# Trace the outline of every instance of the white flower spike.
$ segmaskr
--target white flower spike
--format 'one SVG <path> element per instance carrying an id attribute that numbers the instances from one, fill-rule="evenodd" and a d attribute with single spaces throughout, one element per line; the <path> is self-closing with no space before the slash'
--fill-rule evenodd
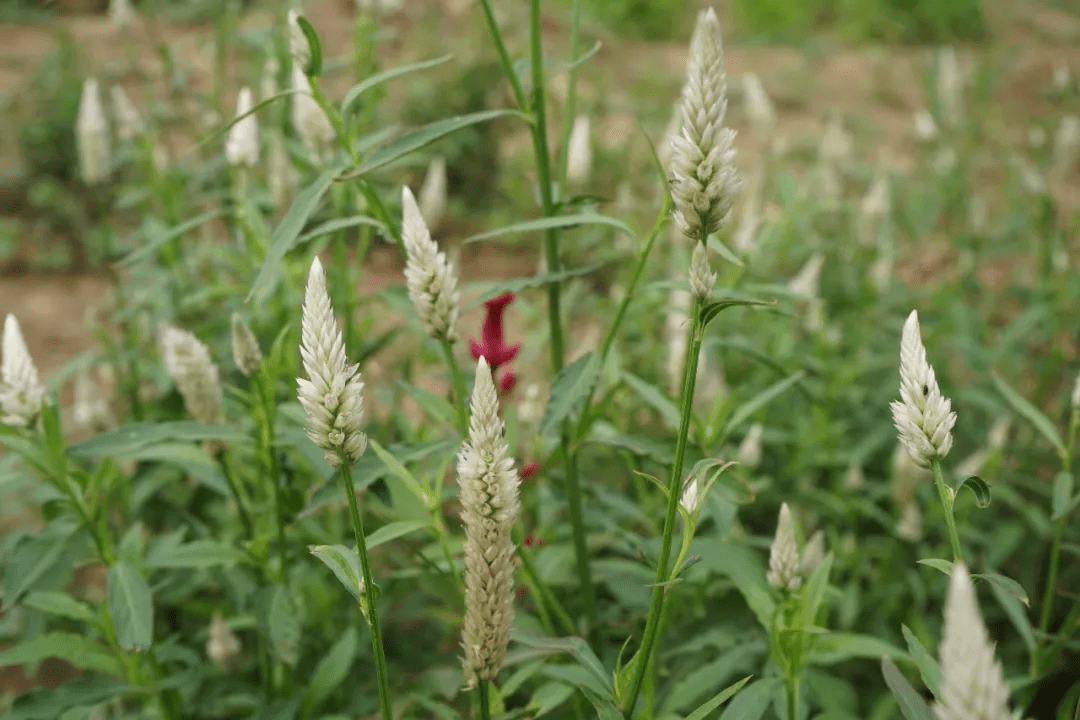
<path id="1" fill-rule="evenodd" d="M 942 678 L 938 699 L 933 708 L 938 720 L 1009 720 L 1012 716 L 1008 706 L 1009 688 L 1005 682 L 1002 667 L 995 657 L 993 644 L 981 617 L 973 584 L 968 571 L 961 562 L 953 566 L 944 613 L 943 637 L 939 649 Z"/>
<path id="2" fill-rule="evenodd" d="M 211 621 L 209 636 L 206 646 L 206 654 L 213 662 L 226 671 L 231 670 L 241 650 L 240 641 L 227 625 L 219 612 L 215 612 Z"/>
<path id="3" fill-rule="evenodd" d="M 756 468 L 760 464 L 762 457 L 762 444 L 763 426 L 759 423 L 753 423 L 749 429 L 746 435 L 740 444 L 737 451 L 737 459 L 740 464 L 750 469 Z"/>
<path id="4" fill-rule="evenodd" d="M 230 128 L 225 145 L 225 153 L 227 161 L 234 167 L 239 166 L 254 167 L 259 161 L 259 144 L 257 119 L 255 114 L 251 114 L 238 121 Z M 251 111 L 253 106 L 253 94 L 249 87 L 243 87 L 238 94 L 236 116 L 240 117 Z"/>
<path id="5" fill-rule="evenodd" d="M 926 352 L 921 339 L 917 311 L 912 310 L 904 325 L 901 346 L 900 372 L 901 380 L 900 390 L 901 400 L 891 402 L 893 418 L 901 441 L 907 449 L 911 457 L 920 467 L 930 468 L 933 460 L 946 457 L 952 445 L 951 431 L 956 421 L 956 414 L 951 411 L 951 401 L 942 395 L 933 370 L 926 358 Z"/>
<path id="6" fill-rule="evenodd" d="M 498 396 L 486 358 L 481 357 L 478 363 L 472 399 L 469 437 L 460 454 L 457 469 L 463 520 L 465 527 L 466 600 L 462 645 L 465 652 L 463 663 L 468 688 L 474 687 L 478 681 L 490 681 L 496 677 L 505 657 L 513 614 L 515 550 L 510 533 L 519 509 L 518 489 L 519 479 L 503 435 L 504 426 L 498 415 Z"/>
<path id="7" fill-rule="evenodd" d="M 430 161 L 419 195 L 418 202 L 423 219 L 429 229 L 437 229 L 445 216 L 447 207 L 447 170 L 444 156 L 437 156 Z"/>
<path id="8" fill-rule="evenodd" d="M 593 160 L 590 131 L 590 121 L 588 115 L 578 115 L 574 121 L 568 143 L 566 175 L 569 185 L 581 186 L 587 182 L 591 173 Z"/>
<path id="9" fill-rule="evenodd" d="M 45 387 L 40 383 L 37 370 L 22 335 L 18 321 L 14 315 L 8 314 L 5 319 L 0 354 L 0 421 L 7 425 L 19 427 L 28 427 L 33 424 L 39 413 L 45 396 Z"/>
<path id="10" fill-rule="evenodd" d="M 801 562 L 795 535 L 794 522 L 788 505 L 783 503 L 780 510 L 776 533 L 771 547 L 767 577 L 768 582 L 772 587 L 782 590 L 795 590 L 800 586 L 801 582 L 800 570 Z"/>
<path id="11" fill-rule="evenodd" d="M 234 312 L 231 318 L 231 340 L 234 363 L 244 376 L 249 377 L 258 371 L 263 359 L 257 338 L 241 314 Z"/>
<path id="12" fill-rule="evenodd" d="M 292 97 L 292 119 L 294 127 L 304 146 L 314 157 L 321 159 L 333 153 L 336 136 L 331 122 L 312 94 L 310 81 L 299 65 L 294 63 L 291 76 L 291 82 L 294 93 Z"/>
<path id="13" fill-rule="evenodd" d="M 173 378 L 189 413 L 196 421 L 208 424 L 220 424 L 224 419 L 222 395 L 217 366 L 212 362 L 209 349 L 191 333 L 168 325 L 162 332 L 161 342 L 164 365 Z"/>
<path id="14" fill-rule="evenodd" d="M 675 206 L 675 223 L 679 230 L 688 237 L 701 241 L 720 228 L 730 214 L 733 199 L 740 186 L 735 166 L 734 130 L 723 126 L 727 102 L 720 27 L 715 13 L 711 8 L 699 13 L 691 45 L 681 111 L 683 122 L 681 133 L 673 139 L 670 166 L 672 195 Z"/>
<path id="15" fill-rule="evenodd" d="M 146 125 L 139 112 L 126 93 L 121 85 L 114 85 L 109 88 L 113 114 L 116 124 L 116 135 L 122 142 L 129 142 L 140 136 L 146 132 Z"/>
<path id="16" fill-rule="evenodd" d="M 343 340 L 335 319 L 321 263 L 317 257 L 312 262 L 303 302 L 301 355 L 304 369 L 309 379 L 298 378 L 298 399 L 308 415 L 309 424 L 307 433 L 312 442 L 322 449 L 327 463 L 333 467 L 340 466 L 342 454 L 347 462 L 352 463 L 365 451 L 367 437 L 359 430 L 363 415 L 362 400 L 363 387 L 357 365 L 348 366 Z"/>
<path id="17" fill-rule="evenodd" d="M 775 123 L 775 110 L 760 79 L 754 72 L 744 73 L 742 79 L 745 109 L 756 139 L 760 147 L 767 148 L 773 138 Z"/>
<path id="18" fill-rule="evenodd" d="M 689 283 L 692 295 L 699 301 L 703 303 L 710 298 L 718 275 L 711 270 L 707 247 L 701 243 L 696 243 L 692 255 L 689 273 Z"/>
<path id="19" fill-rule="evenodd" d="M 108 124 L 103 109 L 97 82 L 94 78 L 88 78 L 84 82 L 76 123 L 76 140 L 81 177 L 86 185 L 100 184 L 108 179 L 111 168 L 111 159 Z"/>
<path id="20" fill-rule="evenodd" d="M 300 26 L 298 20 L 300 16 L 296 10 L 290 10 L 287 15 L 287 19 L 289 30 L 289 37 L 290 51 L 295 65 L 306 75 L 312 56 L 310 44 L 306 35 Z"/>
<path id="21" fill-rule="evenodd" d="M 692 515 L 697 511 L 701 501 L 701 497 L 697 477 L 690 480 L 684 487 L 682 494 L 679 501 L 681 507 L 688 513 Z"/>
<path id="22" fill-rule="evenodd" d="M 459 314 L 459 295 L 456 289 L 456 277 L 445 255 L 431 237 L 420 210 L 409 188 L 403 186 L 402 193 L 403 216 L 402 227 L 402 239 L 407 255 L 405 274 L 410 298 L 427 332 L 434 337 L 452 342 L 457 339 L 456 325 Z"/>

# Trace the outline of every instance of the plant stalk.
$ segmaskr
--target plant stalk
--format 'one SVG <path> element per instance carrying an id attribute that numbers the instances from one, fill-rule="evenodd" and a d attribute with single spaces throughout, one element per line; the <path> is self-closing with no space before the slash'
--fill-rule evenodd
<path id="1" fill-rule="evenodd" d="M 954 515 L 954 492 L 946 486 L 939 459 L 933 459 L 932 468 L 939 497 L 945 511 L 946 520 L 950 542 L 952 547 L 954 562 L 962 562 L 963 558 Z"/>
<path id="2" fill-rule="evenodd" d="M 489 684 L 487 680 L 482 680 L 478 683 L 480 711 L 480 718 L 483 720 L 490 720 L 491 716 L 490 711 Z"/>
<path id="3" fill-rule="evenodd" d="M 451 342 L 444 337 L 439 339 L 451 375 L 455 397 L 455 407 L 458 413 L 459 429 L 464 437 L 468 436 L 469 414 L 468 406 L 469 396 L 460 367 L 454 355 Z"/>

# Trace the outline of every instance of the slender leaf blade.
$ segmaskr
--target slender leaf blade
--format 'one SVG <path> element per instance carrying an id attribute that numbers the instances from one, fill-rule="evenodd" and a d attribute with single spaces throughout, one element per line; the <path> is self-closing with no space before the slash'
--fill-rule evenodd
<path id="1" fill-rule="evenodd" d="M 126 562 L 121 561 L 110 566 L 107 578 L 107 592 L 108 608 L 116 629 L 117 641 L 124 649 L 141 651 L 150 648 L 153 638 L 153 607 L 151 590 L 147 582 L 138 569 Z"/>
<path id="2" fill-rule="evenodd" d="M 624 233 L 632 238 L 636 237 L 634 232 L 624 223 L 612 217 L 595 213 L 581 213 L 577 214 L 554 216 L 524 221 L 474 235 L 464 240 L 466 244 L 508 235 L 538 232 L 553 229 L 564 229 L 584 225 L 598 225 L 610 227 Z"/>
<path id="3" fill-rule="evenodd" d="M 588 352 L 560 371 L 554 380 L 546 409 L 539 427 L 539 433 L 542 437 L 553 434 L 561 422 L 569 417 L 575 408 L 591 390 L 599 376 L 600 367 L 599 358 L 593 352 Z"/>

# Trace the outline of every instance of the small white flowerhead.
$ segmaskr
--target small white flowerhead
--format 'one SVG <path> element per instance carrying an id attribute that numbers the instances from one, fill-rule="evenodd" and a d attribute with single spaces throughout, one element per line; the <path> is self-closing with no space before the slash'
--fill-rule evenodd
<path id="1" fill-rule="evenodd" d="M 1070 399 L 1072 411 L 1075 412 L 1080 412 L 1080 374 L 1078 374 L 1074 384 Z"/>
<path id="2" fill-rule="evenodd" d="M 760 147 L 768 148 L 772 141 L 775 125 L 775 110 L 759 77 L 755 73 L 749 72 L 742 76 L 743 91 L 746 113 L 752 127 L 754 135 Z"/>
<path id="3" fill-rule="evenodd" d="M 925 143 L 928 143 L 936 139 L 938 135 L 938 130 L 932 114 L 925 108 L 917 112 L 914 118 L 914 127 L 916 138 Z"/>
<path id="4" fill-rule="evenodd" d="M 100 431 L 110 424 L 110 414 L 109 407 L 87 369 L 82 367 L 76 375 L 74 382 L 74 400 L 72 408 L 72 418 L 76 426 L 87 431 Z"/>
<path id="5" fill-rule="evenodd" d="M 783 503 L 780 510 L 776 533 L 771 546 L 767 579 L 772 587 L 782 590 L 795 590 L 801 585 L 800 566 L 800 558 L 795 533 L 794 522 L 788 505 Z"/>
<path id="6" fill-rule="evenodd" d="M 1054 68 L 1052 76 L 1052 86 L 1056 91 L 1061 92 L 1068 90 L 1072 82 L 1072 78 L 1069 68 L 1063 65 L 1059 65 Z"/>
<path id="7" fill-rule="evenodd" d="M 821 252 L 815 252 L 807 261 L 795 277 L 790 280 L 788 286 L 791 293 L 814 299 L 819 296 L 820 277 L 825 258 Z"/>
<path id="8" fill-rule="evenodd" d="M 40 412 L 45 395 L 45 387 L 40 383 L 37 370 L 27 347 L 17 320 L 13 314 L 8 314 L 5 319 L 0 351 L 0 420 L 5 424 L 18 427 L 30 427 Z"/>
<path id="9" fill-rule="evenodd" d="M 445 215 L 447 207 L 447 171 L 445 158 L 441 155 L 433 158 L 429 164 L 424 180 L 419 193 L 418 204 L 424 221 L 429 229 L 437 229 Z"/>
<path id="10" fill-rule="evenodd" d="M 1069 115 L 1061 118 L 1053 136 L 1052 159 L 1053 172 L 1060 176 L 1066 175 L 1076 167 L 1078 154 L 1080 154 L 1080 117 Z"/>
<path id="11" fill-rule="evenodd" d="M 260 82 L 260 100 L 266 100 L 278 94 L 278 82 L 279 64 L 276 58 L 272 56 L 266 60 Z"/>
<path id="12" fill-rule="evenodd" d="M 342 454 L 347 462 L 353 463 L 366 450 L 366 436 L 359 430 L 363 415 L 362 400 L 363 387 L 357 365 L 348 366 L 342 336 L 336 323 L 321 264 L 316 256 L 312 263 L 303 301 L 301 356 L 308 379 L 298 378 L 298 399 L 309 417 L 308 437 L 323 450 L 326 461 L 333 467 L 340 466 Z"/>
<path id="13" fill-rule="evenodd" d="M 899 439 L 905 445 L 914 461 L 921 467 L 929 468 L 933 460 L 945 457 L 953 444 L 951 432 L 956 420 L 956 414 L 951 411 L 951 401 L 942 396 L 934 371 L 928 362 L 921 338 L 917 311 L 913 310 L 904 324 L 901 346 L 900 372 L 901 380 L 900 391 L 902 400 L 891 403 L 893 418 L 899 434 Z"/>
<path id="14" fill-rule="evenodd" d="M 536 425 L 541 421 L 545 408 L 545 398 L 542 397 L 542 392 L 540 386 L 535 383 L 530 383 L 524 387 L 523 398 L 518 404 L 517 409 L 517 414 L 520 421 L 532 425 Z"/>
<path id="15" fill-rule="evenodd" d="M 732 243 L 734 248 L 738 255 L 745 258 L 750 256 L 756 248 L 756 239 L 759 225 L 761 221 L 761 211 L 764 174 L 761 170 L 754 174 L 750 184 L 750 189 L 743 202 L 740 214 L 739 221 Z"/>
<path id="16" fill-rule="evenodd" d="M 891 208 L 891 200 L 888 173 L 883 169 L 879 169 L 862 201 L 860 209 L 862 215 L 866 218 L 872 220 L 879 220 L 889 215 Z"/>
<path id="17" fill-rule="evenodd" d="M 295 131 L 309 153 L 318 159 L 322 159 L 333 153 L 336 136 L 331 122 L 312 94 L 310 81 L 298 64 L 294 64 L 291 76 L 292 88 L 295 92 L 292 97 L 292 119 Z"/>
<path id="18" fill-rule="evenodd" d="M 139 112 L 120 84 L 110 86 L 110 93 L 113 115 L 115 120 L 117 137 L 122 141 L 129 142 L 140 136 L 146 132 L 146 125 Z"/>
<path id="19" fill-rule="evenodd" d="M 472 399 L 469 436 L 462 448 L 457 467 L 463 521 L 465 525 L 465 615 L 462 635 L 463 663 L 467 684 L 470 688 L 480 681 L 490 681 L 496 677 L 505 657 L 513 614 L 515 549 L 510 535 L 519 509 L 518 491 L 519 479 L 503 433 L 503 424 L 498 415 L 498 396 L 486 358 L 481 357 L 478 362 Z"/>
<path id="20" fill-rule="evenodd" d="M 1008 707 L 1009 689 L 1005 681 L 1002 666 L 995 656 L 995 647 L 983 622 L 971 578 L 963 563 L 956 563 L 953 567 L 945 606 L 942 639 L 939 650 L 942 681 L 933 710 L 938 720 L 1009 720 L 1013 716 Z"/>
<path id="21" fill-rule="evenodd" d="M 206 645 L 206 655 L 223 670 L 228 671 L 234 668 L 235 662 L 241 651 L 241 646 L 239 640 L 225 622 L 219 611 L 215 612 L 212 618 L 208 639 Z"/>
<path id="22" fill-rule="evenodd" d="M 403 186 L 402 193 L 403 214 L 402 229 L 402 239 L 407 255 L 405 274 L 410 297 L 425 328 L 432 336 L 452 342 L 457 338 L 456 324 L 459 314 L 459 295 L 456 289 L 456 277 L 444 253 L 440 252 L 437 245 L 431 237 L 420 210 L 409 188 Z"/>
<path id="23" fill-rule="evenodd" d="M 972 231 L 977 234 L 984 234 L 987 228 L 989 217 L 989 204 L 984 196 L 976 194 L 972 196 L 969 205 L 969 223 Z"/>
<path id="24" fill-rule="evenodd" d="M 900 516 L 895 529 L 896 535 L 900 538 L 908 542 L 915 543 L 920 541 L 922 537 L 922 518 L 921 513 L 916 502 L 912 500 L 903 505 Z"/>
<path id="25" fill-rule="evenodd" d="M 233 166 L 240 166 L 253 167 L 258 163 L 259 155 L 259 143 L 257 118 L 255 114 L 249 114 L 253 107 L 253 95 L 249 87 L 243 87 L 238 94 L 236 117 L 246 116 L 231 126 L 225 144 L 225 153 L 227 161 Z"/>
<path id="26" fill-rule="evenodd" d="M 109 4 L 109 17 L 114 26 L 121 31 L 129 29 L 135 22 L 136 16 L 129 0 L 111 0 Z"/>
<path id="27" fill-rule="evenodd" d="M 746 435 L 740 444 L 736 456 L 739 463 L 746 467 L 751 469 L 755 468 L 760 464 L 762 457 L 762 444 L 763 426 L 759 423 L 753 423 L 749 429 Z"/>
<path id="28" fill-rule="evenodd" d="M 584 185 L 588 180 L 591 173 L 593 160 L 590 130 L 590 121 L 588 115 L 578 115 L 574 121 L 568 143 L 566 177 L 569 184 L 577 186 Z"/>
<path id="29" fill-rule="evenodd" d="M 711 296 L 718 275 L 711 269 L 707 247 L 701 243 L 695 243 L 689 270 L 689 283 L 692 295 L 700 302 L 704 302 Z"/>
<path id="30" fill-rule="evenodd" d="M 287 16 L 290 50 L 295 66 L 306 75 L 312 59 L 312 52 L 310 44 L 306 35 L 300 26 L 298 20 L 300 16 L 296 10 L 290 10 Z"/>
<path id="31" fill-rule="evenodd" d="M 720 228 L 730 214 L 733 199 L 741 184 L 734 163 L 736 152 L 733 145 L 735 132 L 723 125 L 727 102 L 720 27 L 715 13 L 711 8 L 699 13 L 691 44 L 681 114 L 683 121 L 681 133 L 673 139 L 670 163 L 671 191 L 675 206 L 674 218 L 676 227 L 687 237 L 701 241 Z"/>
<path id="32" fill-rule="evenodd" d="M 825 558 L 826 554 L 825 533 L 821 530 L 817 530 L 807 542 L 802 551 L 800 572 L 803 578 L 808 579 L 815 571 Z"/>
<path id="33" fill-rule="evenodd" d="M 861 465 L 853 461 L 848 466 L 844 478 L 843 487 L 846 492 L 853 493 L 860 491 L 865 483 L 865 477 Z"/>
<path id="34" fill-rule="evenodd" d="M 249 377 L 258 371 L 263 359 L 258 341 L 248 324 L 239 313 L 234 312 L 231 318 L 231 340 L 234 362 L 243 375 Z"/>
<path id="35" fill-rule="evenodd" d="M 82 179 L 88 185 L 100 184 L 108 179 L 111 169 L 111 158 L 108 126 L 102 104 L 97 82 L 94 78 L 88 78 L 84 82 L 76 123 L 76 142 Z"/>
<path id="36" fill-rule="evenodd" d="M 819 147 L 819 160 L 822 164 L 837 167 L 843 164 L 852 156 L 854 144 L 851 134 L 844 128 L 842 116 L 837 112 L 832 112 L 823 133 Z"/>
<path id="37" fill-rule="evenodd" d="M 281 133 L 273 132 L 269 138 L 267 179 L 270 192 L 275 208 L 280 210 L 286 208 L 295 194 L 297 181 L 296 172 L 289 157 Z"/>
<path id="38" fill-rule="evenodd" d="M 189 413 L 198 422 L 209 424 L 220 424 L 224 418 L 221 389 L 217 367 L 212 360 L 208 348 L 191 333 L 168 325 L 162 332 L 161 345 L 164 363 L 173 379 Z"/>
<path id="39" fill-rule="evenodd" d="M 679 501 L 681 507 L 692 516 L 696 512 L 702 499 L 699 490 L 698 479 L 695 477 L 689 480 L 685 485 Z"/>
<path id="40" fill-rule="evenodd" d="M 954 47 L 948 46 L 940 50 L 938 54 L 936 87 L 938 100 L 941 111 L 941 116 L 945 125 L 954 129 L 959 128 L 963 121 L 964 99 L 964 76 Z"/>

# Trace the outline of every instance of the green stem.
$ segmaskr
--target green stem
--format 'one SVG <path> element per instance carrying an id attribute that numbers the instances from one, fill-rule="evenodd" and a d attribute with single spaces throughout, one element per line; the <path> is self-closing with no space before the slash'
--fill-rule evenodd
<path id="1" fill-rule="evenodd" d="M 577 631 L 571 618 L 551 591 L 547 583 L 540 577 L 530 552 L 519 550 L 517 554 L 521 561 L 523 571 L 529 583 L 533 584 L 538 591 L 538 607 L 546 605 L 547 609 L 554 613 L 564 633 L 571 636 Z M 523 530 L 516 524 L 512 531 L 512 537 L 514 544 L 520 548 L 523 543 Z"/>
<path id="2" fill-rule="evenodd" d="M 1040 656 L 1040 665 L 1038 669 L 1037 676 L 1044 674 L 1055 660 L 1071 637 L 1073 633 L 1080 624 L 1080 602 L 1076 602 L 1060 627 L 1055 640 L 1048 649 L 1046 653 Z"/>
<path id="3" fill-rule="evenodd" d="M 246 536 L 250 540 L 254 539 L 253 525 L 245 504 L 243 500 L 237 480 L 232 472 L 230 467 L 225 458 L 225 452 L 222 450 L 215 453 L 215 457 L 224 475 L 231 494 L 237 506 L 239 515 L 245 531 Z"/>
<path id="4" fill-rule="evenodd" d="M 799 673 L 793 673 L 787 679 L 787 700 L 788 720 L 798 720 L 800 699 L 799 695 L 800 691 L 800 682 Z"/>
<path id="5" fill-rule="evenodd" d="M 1055 524 L 1050 552 L 1048 576 L 1043 599 L 1039 627 L 1040 632 L 1043 636 L 1048 632 L 1060 562 L 1060 551 L 1066 523 L 1066 517 L 1060 517 Z M 1032 655 L 1031 666 L 1033 673 L 1040 663 L 1039 645 L 1037 645 Z"/>
<path id="6" fill-rule="evenodd" d="M 448 543 L 446 530 L 438 503 L 432 509 L 432 517 L 437 537 L 438 542 L 444 557 L 448 565 L 448 571 L 452 577 L 462 597 L 465 598 L 465 589 L 463 580 L 461 576 L 455 569 L 455 563 Z"/>
<path id="7" fill-rule="evenodd" d="M 526 112 L 528 105 L 523 87 L 514 69 L 513 64 L 491 7 L 491 0 L 481 0 L 481 5 L 507 78 L 511 85 L 519 109 Z"/>
<path id="8" fill-rule="evenodd" d="M 932 468 L 939 497 L 944 509 L 949 537 L 955 562 L 962 562 L 963 558 L 955 521 L 953 508 L 954 504 L 954 492 L 947 487 L 943 476 L 939 459 L 933 459 Z"/>
<path id="9" fill-rule="evenodd" d="M 277 463 L 273 448 L 274 422 L 275 409 L 273 399 L 272 380 L 266 376 L 264 364 L 253 379 L 253 386 L 262 410 L 262 415 L 260 444 L 262 448 L 264 468 L 271 488 L 275 507 L 278 541 L 278 551 L 281 582 L 287 585 L 287 548 L 285 538 L 285 514 L 280 485 L 280 474 L 277 470 Z"/>
<path id="10" fill-rule="evenodd" d="M 682 473 L 689 431 L 700 346 L 702 341 L 702 328 L 700 322 L 700 301 L 695 298 L 692 307 L 692 324 L 684 362 L 683 390 L 680 417 L 680 428 L 677 438 L 676 452 L 669 481 L 667 504 L 662 542 L 644 637 L 639 651 L 640 655 L 628 702 L 623 708 L 627 718 L 631 718 L 653 649 L 666 594 L 671 550 L 681 489 Z"/>
<path id="11" fill-rule="evenodd" d="M 569 421 L 563 421 L 560 438 L 564 463 L 564 472 L 566 479 L 565 487 L 572 530 L 577 573 L 580 586 L 583 592 L 590 645 L 596 646 L 597 615 L 594 589 L 591 576 L 585 526 L 582 509 L 582 503 L 576 455 L 571 450 L 570 434 L 571 430 Z"/>
<path id="12" fill-rule="evenodd" d="M 358 508 L 349 459 L 342 453 L 338 456 L 341 464 L 341 476 L 348 501 L 356 542 L 357 551 L 361 565 L 364 588 L 363 596 L 366 609 L 367 622 L 370 628 L 382 717 L 386 720 L 392 720 L 394 716 L 392 712 L 388 674 L 378 613 L 375 601 L 377 593 L 373 582 L 363 526 Z"/>
<path id="13" fill-rule="evenodd" d="M 459 420 L 459 429 L 464 437 L 468 435 L 469 415 L 468 405 L 469 397 L 461 369 L 454 355 L 451 342 L 442 336 L 439 340 L 451 375 L 455 397 L 455 405 Z"/>
<path id="14" fill-rule="evenodd" d="M 482 680 L 478 683 L 480 711 L 480 716 L 482 720 L 490 720 L 491 717 L 490 712 L 489 685 L 486 680 Z"/>

